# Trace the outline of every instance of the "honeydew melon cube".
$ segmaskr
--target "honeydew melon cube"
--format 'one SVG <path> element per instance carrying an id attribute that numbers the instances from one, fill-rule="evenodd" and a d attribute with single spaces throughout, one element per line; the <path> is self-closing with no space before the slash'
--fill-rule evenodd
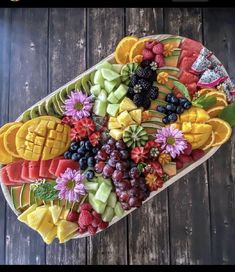
<path id="1" fill-rule="evenodd" d="M 112 186 L 111 186 L 105 182 L 102 182 L 100 186 L 99 185 L 99 189 L 96 192 L 95 196 L 95 200 L 98 200 L 104 203 L 107 203 L 108 198 L 112 190 Z"/>
<path id="2" fill-rule="evenodd" d="M 94 104 L 93 111 L 93 113 L 99 116 L 104 117 L 106 114 L 107 105 L 107 101 L 96 100 Z"/>
<path id="3" fill-rule="evenodd" d="M 114 89 L 117 84 L 117 80 L 110 81 L 104 80 L 104 89 L 109 93 L 111 93 Z"/>
<path id="4" fill-rule="evenodd" d="M 99 99 L 97 100 L 103 101 L 107 101 L 107 94 L 105 90 L 103 88 L 100 92 L 100 93 L 97 98 Z"/>
<path id="5" fill-rule="evenodd" d="M 117 116 L 119 109 L 119 104 L 108 104 L 107 109 L 108 110 L 106 110 L 108 114 L 114 117 Z"/>
<path id="6" fill-rule="evenodd" d="M 115 208 L 117 201 L 117 197 L 115 192 L 111 192 L 108 199 L 107 204 L 109 207 L 114 208 Z"/>
<path id="7" fill-rule="evenodd" d="M 121 72 L 121 70 L 124 65 L 122 64 L 112 64 L 112 70 L 118 73 L 119 75 Z"/>
<path id="8" fill-rule="evenodd" d="M 97 180 L 98 184 L 100 185 L 104 182 L 108 184 L 108 185 L 112 187 L 113 186 L 111 180 L 109 179 L 104 178 L 103 176 L 99 176 Z"/>
<path id="9" fill-rule="evenodd" d="M 99 70 L 103 68 L 105 68 L 111 70 L 112 70 L 112 64 L 107 61 L 103 61 L 101 62 L 96 65 L 96 69 Z"/>
<path id="10" fill-rule="evenodd" d="M 120 100 L 125 96 L 128 90 L 128 87 L 126 85 L 122 84 L 120 84 L 120 86 L 115 90 L 114 94 L 117 99 Z"/>
<path id="11" fill-rule="evenodd" d="M 117 202 L 115 206 L 114 211 L 116 215 L 116 216 L 121 217 L 123 215 L 124 211 L 120 203 L 121 202 Z"/>
<path id="12" fill-rule="evenodd" d="M 108 97 L 107 99 L 110 103 L 115 104 L 117 104 L 119 100 L 117 99 L 115 95 L 111 92 Z"/>
<path id="13" fill-rule="evenodd" d="M 99 71 L 101 71 L 102 75 L 103 78 L 109 81 L 112 81 L 120 77 L 121 76 L 117 73 L 109 69 L 103 68 Z"/>
<path id="14" fill-rule="evenodd" d="M 91 86 L 90 90 L 91 94 L 92 94 L 97 97 L 100 93 L 101 91 L 101 86 L 98 84 Z"/>
<path id="15" fill-rule="evenodd" d="M 101 70 L 97 70 L 94 76 L 94 84 L 98 84 L 102 87 L 100 88 L 104 88 L 104 79 L 102 75 Z"/>
<path id="16" fill-rule="evenodd" d="M 105 208 L 104 214 L 103 212 L 102 216 L 102 220 L 105 222 L 111 222 L 114 216 L 114 209 L 108 206 Z"/>
<path id="17" fill-rule="evenodd" d="M 109 133 L 111 137 L 115 139 L 116 140 L 120 140 L 122 138 L 123 134 L 123 130 L 121 129 L 111 129 Z"/>
<path id="18" fill-rule="evenodd" d="M 97 213 L 103 214 L 105 210 L 105 208 L 107 204 L 108 203 L 104 203 L 98 200 L 96 200 L 94 194 L 90 193 L 89 194 L 88 196 L 89 202 L 93 208 Z"/>
<path id="19" fill-rule="evenodd" d="M 98 190 L 99 184 L 96 182 L 85 181 L 84 184 L 86 190 L 89 191 L 95 191 L 96 192 Z"/>

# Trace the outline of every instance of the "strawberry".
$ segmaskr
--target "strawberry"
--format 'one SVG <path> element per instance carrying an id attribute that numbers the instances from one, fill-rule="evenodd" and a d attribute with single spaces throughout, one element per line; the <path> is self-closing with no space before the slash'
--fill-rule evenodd
<path id="1" fill-rule="evenodd" d="M 79 120 L 75 123 L 75 127 L 78 133 L 80 138 L 84 138 L 92 134 L 95 130 L 95 124 L 91 118 L 86 118 L 88 117 L 84 118 L 83 118 Z"/>
<path id="2" fill-rule="evenodd" d="M 183 150 L 185 151 L 183 151 L 185 155 L 189 156 L 191 154 L 192 150 L 192 146 L 188 141 L 186 149 Z"/>
<path id="3" fill-rule="evenodd" d="M 80 211 L 84 210 L 91 211 L 92 211 L 92 205 L 91 207 L 90 203 L 82 203 L 79 208 Z"/>
<path id="4" fill-rule="evenodd" d="M 86 210 L 82 210 L 79 217 L 78 222 L 78 223 L 81 227 L 86 226 L 92 225 L 91 224 L 93 220 L 93 217 L 91 213 L 90 212 Z"/>
<path id="5" fill-rule="evenodd" d="M 145 159 L 147 159 L 148 150 L 145 150 L 144 147 L 136 147 L 132 149 L 131 152 L 131 158 L 135 163 L 144 162 Z"/>
<path id="6" fill-rule="evenodd" d="M 159 55 L 163 54 L 164 49 L 164 45 L 161 43 L 157 43 L 159 44 L 154 45 L 152 49 L 152 52 L 157 55 Z"/>
<path id="7" fill-rule="evenodd" d="M 166 65 L 165 64 L 164 58 L 162 54 L 157 54 L 155 57 L 154 61 L 155 59 L 155 61 L 158 65 L 158 67 L 162 67 Z"/>
<path id="8" fill-rule="evenodd" d="M 184 165 L 183 162 L 178 159 L 175 160 L 176 164 L 176 169 L 178 170 L 182 168 L 183 168 Z"/>
<path id="9" fill-rule="evenodd" d="M 205 153 L 202 149 L 194 149 L 191 154 L 191 157 L 193 161 L 196 161 L 203 157 Z"/>
<path id="10" fill-rule="evenodd" d="M 182 154 L 178 156 L 177 159 L 179 160 L 184 164 L 190 163 L 192 160 L 193 159 L 189 156 L 185 154 Z"/>
<path id="11" fill-rule="evenodd" d="M 152 140 L 153 141 L 149 141 L 145 144 L 144 148 L 148 150 L 149 152 L 151 148 L 160 148 L 160 145 L 156 142 Z"/>
<path id="12" fill-rule="evenodd" d="M 79 215 L 76 211 L 72 211 L 68 213 L 66 220 L 71 222 L 75 222 L 78 221 Z"/>
<path id="13" fill-rule="evenodd" d="M 152 51 L 149 50 L 145 48 L 142 50 L 143 60 L 154 60 L 154 53 L 153 55 Z"/>
<path id="14" fill-rule="evenodd" d="M 79 140 L 79 136 L 77 130 L 74 128 L 72 128 L 70 132 L 70 138 L 72 141 L 76 141 Z"/>
<path id="15" fill-rule="evenodd" d="M 88 231 L 86 230 L 89 228 L 85 227 L 81 227 L 81 225 L 78 231 L 81 235 L 82 234 Z"/>
<path id="16" fill-rule="evenodd" d="M 95 227 L 91 225 L 89 225 L 88 228 L 88 232 L 93 235 L 96 234 L 97 230 L 97 227 Z"/>
<path id="17" fill-rule="evenodd" d="M 94 146 L 98 145 L 101 139 L 101 133 L 98 131 L 95 132 L 90 135 L 89 135 L 88 139 L 89 138 L 90 143 Z"/>
<path id="18" fill-rule="evenodd" d="M 109 225 L 109 223 L 107 222 L 102 221 L 99 225 L 99 228 L 102 230 L 106 229 Z"/>
<path id="19" fill-rule="evenodd" d="M 145 48 L 151 50 L 152 50 L 152 48 L 159 42 L 155 41 L 149 41 L 145 42 Z"/>
<path id="20" fill-rule="evenodd" d="M 147 171 L 145 171 L 146 175 L 148 173 L 156 173 L 161 177 L 162 177 L 164 173 L 163 169 L 161 165 L 158 161 L 149 161 L 145 170 Z"/>

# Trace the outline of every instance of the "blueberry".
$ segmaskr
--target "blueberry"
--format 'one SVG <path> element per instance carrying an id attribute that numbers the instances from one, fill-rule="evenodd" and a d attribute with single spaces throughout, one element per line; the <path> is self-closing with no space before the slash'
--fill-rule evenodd
<path id="1" fill-rule="evenodd" d="M 188 101 L 188 99 L 184 97 L 180 97 L 179 99 L 178 97 L 179 103 L 182 107 L 186 101 L 187 103 Z"/>
<path id="2" fill-rule="evenodd" d="M 183 106 L 184 109 L 189 109 L 192 105 L 190 101 L 188 101 L 184 103 Z"/>
<path id="3" fill-rule="evenodd" d="M 70 150 L 72 151 L 76 151 L 78 149 L 79 145 L 77 142 L 72 142 L 70 146 Z"/>
<path id="4" fill-rule="evenodd" d="M 88 165 L 88 167 L 94 167 L 94 166 L 96 162 L 94 158 L 95 157 L 89 157 L 87 161 Z"/>
<path id="5" fill-rule="evenodd" d="M 168 116 L 164 116 L 166 117 L 163 117 L 162 122 L 165 124 L 171 123 L 170 122 L 168 118 Z"/>
<path id="6" fill-rule="evenodd" d="M 179 114 L 183 113 L 184 112 L 184 108 L 183 107 L 179 105 L 179 106 L 176 107 L 176 113 Z"/>
<path id="7" fill-rule="evenodd" d="M 172 103 L 176 105 L 180 102 L 179 101 L 177 97 L 173 96 L 170 98 L 170 103 Z"/>
<path id="8" fill-rule="evenodd" d="M 90 152 L 86 152 L 85 156 L 84 157 L 88 159 L 91 155 Z"/>
<path id="9" fill-rule="evenodd" d="M 86 141 L 85 143 L 85 147 L 87 151 L 91 150 L 93 147 L 90 142 L 91 141 Z"/>
<path id="10" fill-rule="evenodd" d="M 176 106 L 173 104 L 168 104 L 167 103 L 166 108 L 168 111 L 175 112 L 176 110 Z"/>
<path id="11" fill-rule="evenodd" d="M 93 170 L 88 170 L 86 173 L 86 178 L 89 180 L 94 178 L 95 174 Z"/>
<path id="12" fill-rule="evenodd" d="M 99 148 L 95 147 L 93 149 L 92 147 L 92 152 L 95 156 L 99 150 Z"/>
<path id="13" fill-rule="evenodd" d="M 172 93 L 168 93 L 165 98 L 165 101 L 170 103 L 171 102 L 171 98 L 176 96 Z"/>
<path id="14" fill-rule="evenodd" d="M 84 156 L 86 152 L 86 150 L 84 146 L 82 147 L 81 147 L 77 150 L 78 151 L 76 152 L 82 156 Z"/>
<path id="15" fill-rule="evenodd" d="M 85 145 L 85 141 L 80 141 L 80 147 L 83 147 Z"/>
<path id="16" fill-rule="evenodd" d="M 71 159 L 72 155 L 73 155 L 71 151 L 66 151 L 64 154 L 64 158 L 67 159 Z"/>
<path id="17" fill-rule="evenodd" d="M 162 113 L 166 113 L 167 111 L 166 112 L 166 108 L 167 107 L 158 105 L 156 109 L 158 112 Z"/>
<path id="18" fill-rule="evenodd" d="M 83 157 L 84 158 L 80 158 L 79 162 L 80 168 L 81 170 L 85 170 L 87 167 L 87 158 Z"/>
<path id="19" fill-rule="evenodd" d="M 168 118 L 169 122 L 175 122 L 177 119 L 177 114 L 173 113 L 169 115 L 168 114 Z"/>
<path id="20" fill-rule="evenodd" d="M 74 153 L 71 158 L 71 159 L 75 161 L 79 161 L 79 160 L 81 157 L 81 155 L 77 153 Z"/>

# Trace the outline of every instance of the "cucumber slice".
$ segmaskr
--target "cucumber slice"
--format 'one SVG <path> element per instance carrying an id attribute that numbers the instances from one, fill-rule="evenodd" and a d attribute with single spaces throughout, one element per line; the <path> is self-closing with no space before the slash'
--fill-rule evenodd
<path id="1" fill-rule="evenodd" d="M 111 222 L 114 216 L 114 209 L 110 207 L 107 206 L 105 209 L 104 213 L 102 215 L 102 220 L 105 222 Z"/>
<path id="2" fill-rule="evenodd" d="M 104 203 L 106 203 L 111 192 L 112 188 L 111 186 L 104 182 L 98 187 L 100 188 L 96 191 L 95 198 L 95 199 L 100 201 Z"/>
<path id="3" fill-rule="evenodd" d="M 96 65 L 96 69 L 99 70 L 103 68 L 107 69 L 112 70 L 112 64 L 111 64 L 107 61 L 104 61 L 100 62 L 100 63 Z"/>
<path id="4" fill-rule="evenodd" d="M 114 209 L 116 216 L 120 217 L 124 214 L 124 210 L 121 205 L 120 202 L 117 202 Z"/>
<path id="5" fill-rule="evenodd" d="M 99 184 L 96 182 L 90 182 L 86 181 L 84 182 L 85 188 L 87 191 L 94 191 L 96 192 L 98 190 Z"/>

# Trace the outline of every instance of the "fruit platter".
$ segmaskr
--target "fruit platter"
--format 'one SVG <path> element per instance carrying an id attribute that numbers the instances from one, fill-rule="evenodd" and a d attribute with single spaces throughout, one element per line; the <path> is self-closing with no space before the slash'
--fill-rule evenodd
<path id="1" fill-rule="evenodd" d="M 61 244 L 73 239 L 94 235 L 108 228 L 201 164 L 213 155 L 230 138 L 235 121 L 234 85 L 222 64 L 211 51 L 197 41 L 185 37 L 162 34 L 140 38 L 132 36 L 125 37 L 116 45 L 115 52 L 96 65 L 49 95 L 21 114 L 18 119 L 0 127 L 0 182 L 5 198 L 19 221 L 37 232 L 46 244 L 50 244 L 57 238 Z"/>

